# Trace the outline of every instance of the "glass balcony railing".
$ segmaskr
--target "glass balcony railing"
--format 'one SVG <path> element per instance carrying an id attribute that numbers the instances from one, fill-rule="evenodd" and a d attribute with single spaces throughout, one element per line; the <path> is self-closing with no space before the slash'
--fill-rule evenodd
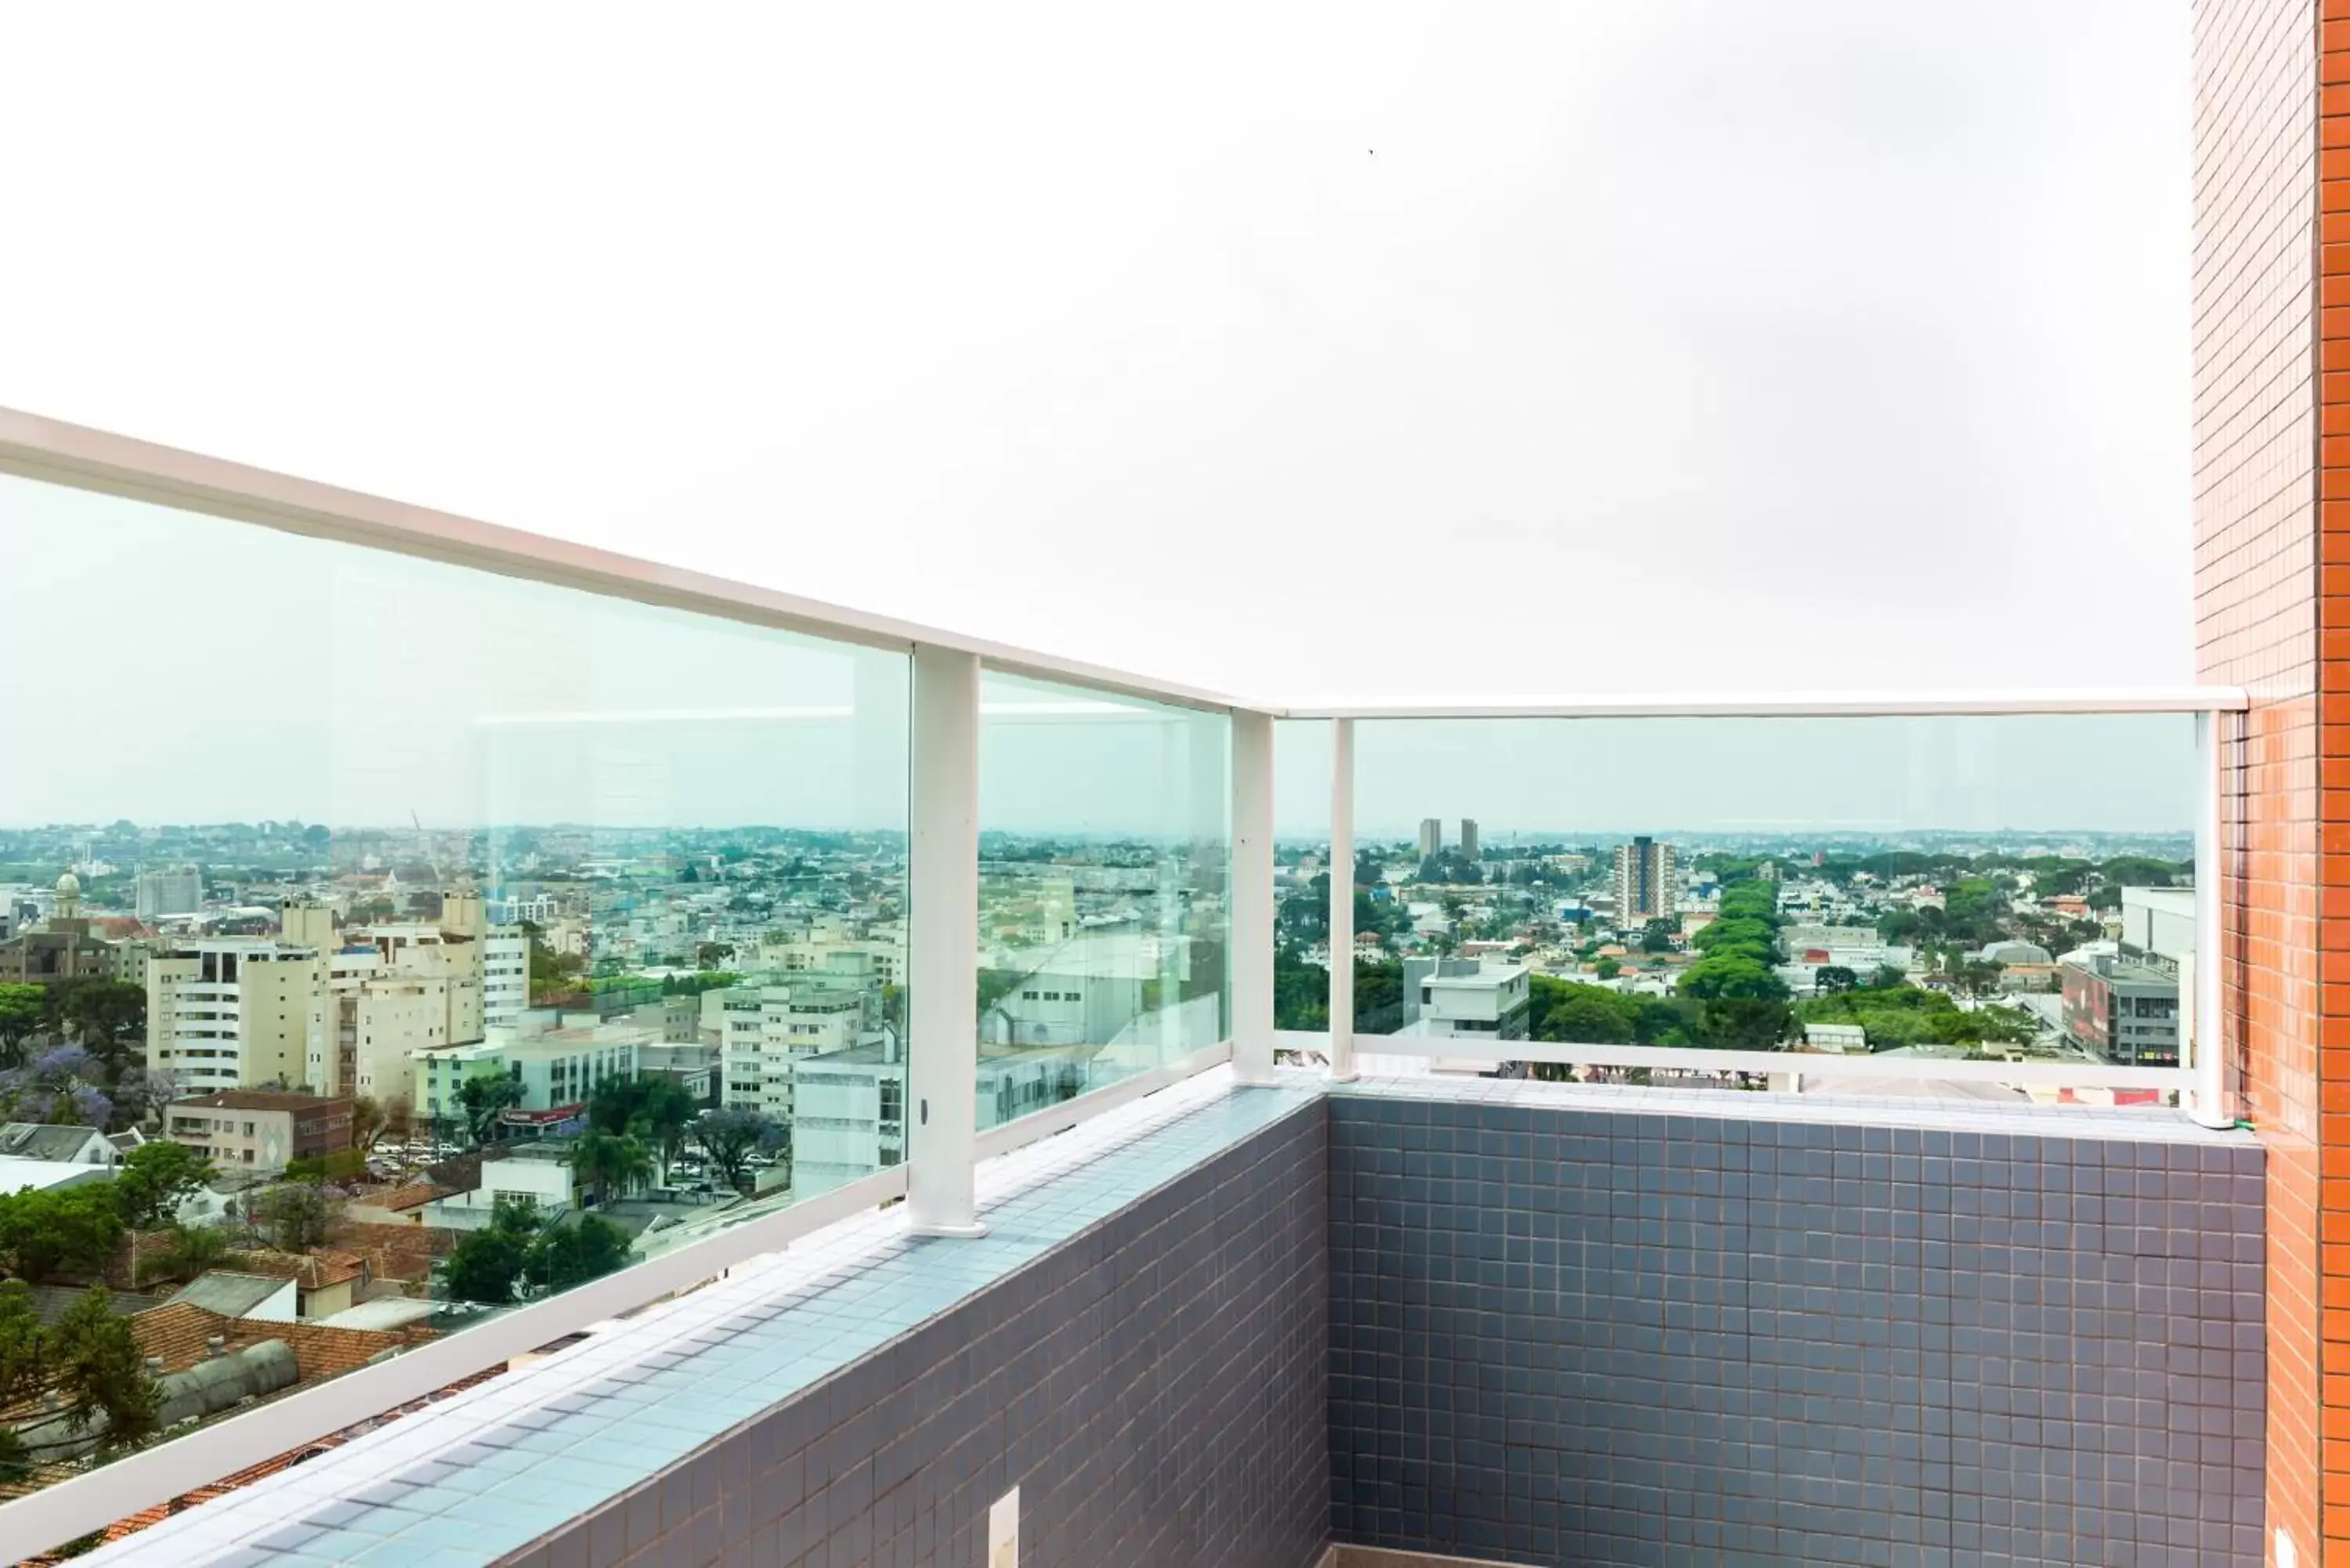
<path id="1" fill-rule="evenodd" d="M 987 672 L 981 686 L 979 1045 L 977 1125 L 983 1131 L 1180 1062 L 1229 1038 L 1226 971 L 1230 794 L 1228 716 Z"/>
<path id="2" fill-rule="evenodd" d="M 207 1355 L 252 1358 L 270 1396 L 484 1324 L 894 1167 L 903 1160 L 909 685 L 906 654 L 686 613 L 10 477 L 0 490 L 16 581 L 44 586 L 18 627 L 68 657 L 71 672 L 17 714 L 20 757 L 0 802 L 0 879 L 8 956 L 0 961 L 0 1317 L 62 1356 L 76 1344 L 128 1347 L 145 1381 L 58 1404 L 53 1389 L 0 1389 L 0 1405 L 57 1408 L 0 1424 L 0 1479 L 19 1489 L 76 1475 L 158 1437 L 155 1397 L 183 1424 L 224 1415 L 181 1387 Z M 100 705 L 136 718 L 109 742 L 91 743 Z M 75 1137 L 96 1138 L 97 1158 L 51 1158 Z M 288 1333 L 302 1340 L 292 1362 L 260 1354 Z"/>
<path id="3" fill-rule="evenodd" d="M 1588 1080 L 1821 1087 L 2103 1104 L 2176 1102 L 2207 924 L 2199 894 L 2197 822 L 2204 799 L 2195 717 L 2168 711 L 1411 719 L 1353 721 L 1351 877 L 1334 876 L 1332 721 L 1289 720 L 1279 730 L 1275 1016 L 1295 1062 L 1327 1063 L 1332 967 L 1346 946 L 1358 1050 L 1406 1066 Z M 1351 880 L 1351 919 L 1333 923 L 1333 886 Z"/>
<path id="4" fill-rule="evenodd" d="M 1519 1076 L 2177 1103 L 2224 1116 L 2216 1049 L 2217 742 L 2233 693 L 1325 709 L 1241 702 L 19 418 L 1 421 L 0 491 L 16 637 L 49 677 L 19 683 L 0 799 L 0 1539 L 30 1550 L 287 1457 L 860 1213 L 896 1204 L 925 1233 L 973 1233 L 975 1162 L 1228 1061 L 1246 1082 L 1275 1066 Z"/>

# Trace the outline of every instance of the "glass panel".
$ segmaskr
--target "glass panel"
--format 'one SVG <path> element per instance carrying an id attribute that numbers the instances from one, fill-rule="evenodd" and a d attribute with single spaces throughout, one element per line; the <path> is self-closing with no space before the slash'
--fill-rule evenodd
<path id="1" fill-rule="evenodd" d="M 982 679 L 978 1126 L 983 1129 L 1177 1061 L 1226 1038 L 1230 725 L 1227 716 L 1036 681 L 990 670 Z"/>
<path id="2" fill-rule="evenodd" d="M 2193 721 L 2181 714 L 1858 719 L 1381 721 L 1357 723 L 1358 922 L 1385 945 L 1358 978 L 1357 1031 L 1460 1041 L 1488 1059 L 1514 1041 L 1770 1049 L 1903 1059 L 2009 1059 L 2168 1067 L 2179 1062 L 2179 993 L 2195 935 Z M 1998 1098 L 2056 1093 L 1988 1083 L 1967 1092 Z M 2153 1091 L 2079 1092 L 2075 1099 L 2143 1098 Z"/>
<path id="3" fill-rule="evenodd" d="M 0 791 L 0 1120 L 49 1126 L 4 1136 L 0 1203 L 16 1207 L 0 1269 L 42 1294 L 0 1287 L 0 1315 L 31 1302 L 46 1315 L 101 1278 L 118 1291 L 85 1330 L 129 1335 L 170 1386 L 204 1355 L 205 1334 L 169 1331 L 192 1312 L 239 1355 L 294 1317 L 339 1338 L 334 1355 L 304 1355 L 295 1382 L 462 1327 L 896 1162 L 902 1157 L 907 659 L 2 477 L 0 515 L 14 581 L 11 637 L 57 659 L 12 706 L 12 757 Z M 83 1468 L 136 1433 L 128 1407 L 114 1428 L 18 1433 L 42 1480 Z"/>

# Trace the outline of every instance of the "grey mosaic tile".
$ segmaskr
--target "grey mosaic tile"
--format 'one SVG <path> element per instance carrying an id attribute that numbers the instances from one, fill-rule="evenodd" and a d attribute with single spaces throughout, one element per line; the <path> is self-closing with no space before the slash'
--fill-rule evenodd
<path id="1" fill-rule="evenodd" d="M 2152 1563 L 2259 1563 L 2261 1155 L 2249 1141 L 2137 1113 L 1945 1111 L 1878 1106 L 1777 1103 L 1751 1121 L 1719 1114 L 1726 1096 L 1655 1092 L 1370 1082 L 1331 1096 L 1331 1449 L 1334 1536 L 1346 1542 L 1550 1565 Z"/>

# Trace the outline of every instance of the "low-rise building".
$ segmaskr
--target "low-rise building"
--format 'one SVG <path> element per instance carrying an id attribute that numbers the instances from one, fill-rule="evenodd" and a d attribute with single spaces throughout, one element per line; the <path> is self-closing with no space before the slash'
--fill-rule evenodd
<path id="1" fill-rule="evenodd" d="M 318 1158 L 353 1147 L 354 1102 L 345 1098 L 327 1098 L 291 1092 L 228 1090 L 172 1101 L 164 1116 L 164 1136 L 208 1158 L 222 1169 L 281 1170 L 291 1160 Z"/>
<path id="2" fill-rule="evenodd" d="M 1807 1023 L 1803 1026 L 1805 1045 L 1814 1051 L 1833 1054 L 1866 1054 L 1868 1051 L 1865 1028 L 1858 1024 Z"/>
<path id="3" fill-rule="evenodd" d="M 662 1045 L 659 1023 L 638 1023 L 626 1019 L 596 1021 L 593 1014 L 525 1013 L 520 1030 L 500 1031 L 483 1042 L 418 1052 L 412 1066 L 415 1112 L 439 1123 L 463 1115 L 457 1091 L 468 1078 L 503 1075 L 516 1079 L 523 1086 L 518 1109 L 540 1114 L 582 1106 L 598 1082 L 608 1076 L 634 1077 L 644 1068 L 644 1051 Z"/>
<path id="4" fill-rule="evenodd" d="M 2176 969 L 2146 960 L 2091 952 L 2069 955 L 2061 968 L 2064 1023 L 2071 1039 L 2097 1059 L 2121 1065 L 2175 1066 L 2180 1062 L 2178 977 Z"/>
<path id="5" fill-rule="evenodd" d="M 1530 971 L 1526 965 L 1489 960 L 1415 958 L 1403 961 L 1404 1022 L 1398 1033 L 1449 1038 L 1521 1040 L 1526 1038 L 1531 1009 Z"/>
<path id="6" fill-rule="evenodd" d="M 0 984 L 53 985 L 81 979 L 112 977 L 114 963 L 110 944 L 92 934 L 91 922 L 79 916 L 79 880 L 70 871 L 59 877 L 51 918 L 39 929 L 25 929 L 0 939 Z"/>
<path id="7" fill-rule="evenodd" d="M 78 1125 L 19 1123 L 0 1124 L 0 1157 L 110 1169 L 121 1162 L 123 1151 L 104 1131 Z"/>
<path id="8" fill-rule="evenodd" d="M 481 1159 L 476 1187 L 432 1199 L 426 1204 L 423 1223 L 430 1228 L 460 1231 L 482 1230 L 490 1226 L 501 1198 L 529 1201 L 544 1218 L 556 1219 L 577 1206 L 578 1198 L 567 1142 L 550 1140 L 495 1151 L 498 1157 Z"/>
<path id="9" fill-rule="evenodd" d="M 800 1197 L 824 1191 L 902 1161 L 904 1157 L 906 1065 L 894 1034 L 875 1042 L 794 1059 L 788 1068 L 795 1081 L 792 1122 L 793 1189 Z"/>
<path id="10" fill-rule="evenodd" d="M 172 1301 L 232 1319 L 291 1323 L 298 1318 L 298 1288 L 293 1278 L 238 1270 L 210 1270 L 199 1275 L 172 1295 Z"/>

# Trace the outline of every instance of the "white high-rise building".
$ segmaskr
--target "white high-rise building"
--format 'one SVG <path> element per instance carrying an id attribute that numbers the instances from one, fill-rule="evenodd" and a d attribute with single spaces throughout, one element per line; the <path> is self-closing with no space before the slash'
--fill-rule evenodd
<path id="1" fill-rule="evenodd" d="M 1419 835 L 1419 854 L 1424 858 L 1437 855 L 1442 849 L 1442 837 L 1441 818 L 1430 817 L 1421 820 Z"/>
<path id="2" fill-rule="evenodd" d="M 326 1053 L 332 1039 L 326 959 L 317 948 L 264 939 L 210 939 L 168 947 L 147 962 L 149 1064 L 192 1093 L 309 1080 L 312 1064 Z"/>
<path id="3" fill-rule="evenodd" d="M 878 1030 L 880 986 L 868 966 L 851 962 L 858 955 L 839 954 L 842 968 L 796 972 L 785 982 L 747 984 L 705 992 L 702 996 L 702 1032 L 717 1035 L 721 1049 L 722 1104 L 756 1109 L 779 1121 L 790 1121 L 794 1107 L 794 1065 L 799 1058 L 856 1047 Z"/>
<path id="4" fill-rule="evenodd" d="M 1479 829 L 1476 820 L 1464 818 L 1461 823 L 1460 848 L 1463 858 L 1473 861 L 1479 857 Z"/>
<path id="5" fill-rule="evenodd" d="M 198 912 L 203 907 L 203 880 L 201 871 L 192 865 L 171 868 L 140 871 L 135 880 L 135 915 L 143 922 L 163 917 Z"/>
<path id="6" fill-rule="evenodd" d="M 1647 836 L 1638 836 L 1615 850 L 1614 886 L 1617 920 L 1623 926 L 1673 915 L 1678 889 L 1674 847 Z"/>
<path id="7" fill-rule="evenodd" d="M 529 1006 L 529 940 L 517 926 L 493 927 L 484 940 L 483 1021 L 486 1028 L 513 1028 Z"/>

